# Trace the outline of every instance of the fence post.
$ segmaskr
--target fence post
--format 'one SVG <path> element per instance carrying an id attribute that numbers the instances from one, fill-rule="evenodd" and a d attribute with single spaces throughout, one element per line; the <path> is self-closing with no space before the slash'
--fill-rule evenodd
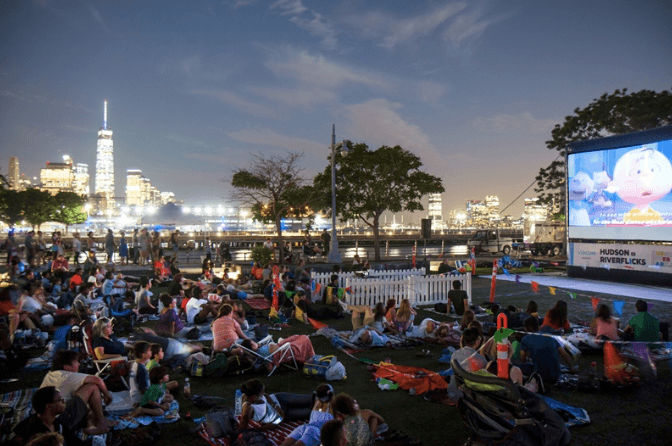
<path id="1" fill-rule="evenodd" d="M 387 258 L 389 255 L 389 238 L 386 242 L 385 255 Z"/>
<path id="2" fill-rule="evenodd" d="M 413 275 L 409 275 L 406 277 L 407 287 L 407 297 L 409 300 L 411 304 L 411 306 L 415 306 L 416 304 L 415 294 L 414 290 L 415 282 L 415 278 Z"/>

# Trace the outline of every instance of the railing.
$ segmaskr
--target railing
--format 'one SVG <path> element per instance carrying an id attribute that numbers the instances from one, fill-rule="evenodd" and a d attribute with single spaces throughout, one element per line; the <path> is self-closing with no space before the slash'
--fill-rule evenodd
<path id="1" fill-rule="evenodd" d="M 448 292 L 453 289 L 453 282 L 457 280 L 461 283 L 461 289 L 467 292 L 471 305 L 471 274 L 446 274 L 429 276 L 413 275 L 408 275 L 402 278 L 393 279 L 373 278 L 346 278 L 344 286 L 348 291 L 346 295 L 346 302 L 351 305 L 362 305 L 373 306 L 379 302 L 385 303 L 388 299 L 394 299 L 399 303 L 403 298 L 408 298 L 412 306 L 427 305 L 447 302 Z"/>
<path id="2" fill-rule="evenodd" d="M 423 267 L 418 269 L 396 270 L 367 270 L 368 277 L 373 278 L 387 280 L 400 280 L 412 275 L 421 276 L 426 274 L 426 271 Z M 316 285 L 320 284 L 321 287 L 325 287 L 330 283 L 332 273 L 319 273 L 311 272 L 311 279 L 314 280 Z M 339 280 L 339 287 L 344 288 L 346 287 L 346 280 L 356 278 L 356 272 L 338 272 Z M 364 279 L 368 281 L 372 279 Z"/>

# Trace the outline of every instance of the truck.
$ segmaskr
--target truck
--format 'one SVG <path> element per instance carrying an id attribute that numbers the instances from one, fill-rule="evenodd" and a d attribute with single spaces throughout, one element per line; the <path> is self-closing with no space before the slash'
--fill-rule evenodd
<path id="1" fill-rule="evenodd" d="M 525 245 L 530 251 L 532 255 L 540 255 L 557 256 L 562 253 L 565 241 L 565 222 L 561 221 L 555 221 L 548 220 L 544 221 L 526 221 L 524 227 L 524 239 Z"/>
<path id="2" fill-rule="evenodd" d="M 475 248 L 476 252 L 496 254 L 500 252 L 505 255 L 509 255 L 513 249 L 523 244 L 523 240 L 500 234 L 499 229 L 489 229 L 487 230 L 478 230 L 468 242 L 469 248 Z"/>

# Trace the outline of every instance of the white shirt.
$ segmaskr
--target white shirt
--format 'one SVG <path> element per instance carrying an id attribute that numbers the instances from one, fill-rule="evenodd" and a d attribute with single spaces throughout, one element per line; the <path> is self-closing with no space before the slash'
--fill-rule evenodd
<path id="1" fill-rule="evenodd" d="M 272 250 L 274 249 L 274 245 L 272 241 L 266 240 L 263 245 L 264 247 Z"/>
<path id="2" fill-rule="evenodd" d="M 73 250 L 76 252 L 81 252 L 82 250 L 82 244 L 80 240 L 76 238 L 73 238 Z"/>
<path id="3" fill-rule="evenodd" d="M 60 370 L 56 371 L 49 371 L 44 378 L 39 388 L 42 388 L 48 386 L 54 386 L 61 394 L 66 401 L 68 401 L 74 397 L 76 393 L 84 384 L 85 380 L 89 375 L 83 373 L 64 371 L 66 370 Z"/>
<path id="4" fill-rule="evenodd" d="M 190 298 L 186 305 L 187 321 L 188 324 L 194 324 L 194 318 L 201 310 L 201 306 L 208 303 L 208 300 L 202 299 Z"/>

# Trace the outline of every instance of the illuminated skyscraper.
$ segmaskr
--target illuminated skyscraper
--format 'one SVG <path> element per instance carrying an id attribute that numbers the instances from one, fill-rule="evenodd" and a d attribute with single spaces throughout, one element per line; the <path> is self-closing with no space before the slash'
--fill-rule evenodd
<path id="1" fill-rule="evenodd" d="M 103 124 L 98 133 L 97 150 L 95 185 L 95 194 L 100 197 L 98 207 L 100 211 L 106 212 L 114 209 L 114 198 L 115 194 L 114 181 L 114 168 L 112 130 L 108 128 L 107 119 L 107 101 L 104 101 Z"/>
<path id="2" fill-rule="evenodd" d="M 7 180 L 11 189 L 16 191 L 20 191 L 22 190 L 20 182 L 20 175 L 19 162 L 18 157 L 9 157 L 9 163 L 8 176 Z"/>

